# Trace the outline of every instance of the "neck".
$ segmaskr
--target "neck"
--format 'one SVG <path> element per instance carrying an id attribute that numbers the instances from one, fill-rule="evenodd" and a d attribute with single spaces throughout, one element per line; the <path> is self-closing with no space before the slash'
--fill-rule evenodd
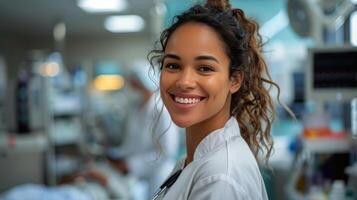
<path id="1" fill-rule="evenodd" d="M 229 119 L 230 115 L 228 113 L 224 115 L 219 117 L 217 117 L 217 116 L 199 123 L 199 124 L 193 126 L 188 128 L 186 128 L 186 146 L 187 156 L 185 165 L 186 164 L 187 165 L 193 161 L 193 159 L 194 153 L 199 143 L 207 136 L 212 132 L 215 130 L 222 128 Z"/>

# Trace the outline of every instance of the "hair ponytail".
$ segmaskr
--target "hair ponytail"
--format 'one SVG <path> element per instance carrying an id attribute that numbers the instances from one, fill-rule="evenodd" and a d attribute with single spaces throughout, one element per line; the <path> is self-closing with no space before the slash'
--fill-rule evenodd
<path id="1" fill-rule="evenodd" d="M 240 126 L 242 136 L 252 149 L 253 153 L 257 156 L 260 151 L 264 152 L 266 154 L 266 158 L 269 158 L 271 154 L 273 146 L 273 142 L 270 135 L 271 126 L 274 119 L 275 108 L 271 97 L 269 93 L 269 88 L 266 87 L 267 85 L 274 86 L 280 91 L 279 86 L 272 81 L 268 69 L 267 65 L 261 53 L 263 44 L 261 37 L 258 32 L 259 25 L 252 20 L 249 20 L 241 9 L 232 9 L 232 13 L 238 22 L 243 28 L 245 32 L 242 42 L 245 44 L 243 55 L 246 59 L 245 63 L 243 62 L 242 70 L 245 76 L 244 82 L 241 89 L 232 96 L 232 115 L 235 116 Z"/>

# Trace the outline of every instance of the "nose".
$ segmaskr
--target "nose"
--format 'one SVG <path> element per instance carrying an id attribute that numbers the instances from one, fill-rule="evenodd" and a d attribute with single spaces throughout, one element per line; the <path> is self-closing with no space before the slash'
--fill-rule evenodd
<path id="1" fill-rule="evenodd" d="M 196 87 L 196 79 L 195 74 L 192 70 L 185 68 L 187 69 L 182 70 L 180 74 L 179 75 L 178 80 L 176 82 L 176 87 L 177 87 L 182 90 L 186 90 L 193 89 Z"/>

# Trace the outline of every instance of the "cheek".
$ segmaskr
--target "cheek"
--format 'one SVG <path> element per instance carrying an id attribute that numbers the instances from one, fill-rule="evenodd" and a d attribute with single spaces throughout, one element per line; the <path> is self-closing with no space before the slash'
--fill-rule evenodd
<path id="1" fill-rule="evenodd" d="M 162 72 L 160 76 L 160 89 L 163 90 L 168 87 L 169 83 L 169 80 L 167 75 L 163 72 Z"/>
<path id="2" fill-rule="evenodd" d="M 166 101 L 167 95 L 166 91 L 171 87 L 173 81 L 171 77 L 170 79 L 170 76 L 166 74 L 162 73 L 160 77 L 160 81 L 159 86 L 160 84 L 160 90 L 161 96 L 164 101 Z"/>
<path id="3" fill-rule="evenodd" d="M 222 95 L 224 95 L 223 97 L 227 96 L 228 93 L 230 89 L 230 82 L 227 78 L 221 77 L 214 77 L 207 79 L 205 84 L 208 91 L 213 96 L 217 96 L 222 99 Z"/>

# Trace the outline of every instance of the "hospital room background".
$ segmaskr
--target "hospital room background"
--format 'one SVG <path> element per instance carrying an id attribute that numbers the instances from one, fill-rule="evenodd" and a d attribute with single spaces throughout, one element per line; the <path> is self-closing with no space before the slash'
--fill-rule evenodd
<path id="1" fill-rule="evenodd" d="M 0 5 L 0 196 L 1 200 L 102 199 L 148 199 L 150 184 L 138 174 L 116 169 L 112 158 L 123 154 L 129 124 L 135 124 L 138 131 L 145 129 L 141 118 L 129 118 L 140 105 L 141 96 L 132 85 L 131 78 L 136 77 L 146 88 L 155 87 L 156 74 L 148 75 L 149 64 L 146 58 L 149 51 L 154 48 L 162 30 L 172 23 L 173 17 L 198 1 L 181 0 L 1 0 Z M 232 5 L 243 9 L 249 17 L 260 23 L 260 33 L 265 44 L 263 50 L 273 79 L 281 88 L 280 101 L 288 106 L 295 114 L 296 118 L 291 117 L 276 99 L 277 116 L 271 132 L 274 140 L 274 151 L 267 166 L 260 167 L 270 200 L 357 200 L 357 0 L 231 0 Z M 175 138 L 176 149 L 169 159 L 176 161 L 185 155 L 184 131 L 176 127 L 179 135 Z M 136 137 L 128 147 L 135 150 L 142 148 L 141 143 L 145 139 L 137 132 Z M 133 168 L 143 168 L 151 173 L 150 162 L 155 161 L 155 157 L 150 161 L 138 164 Z M 276 96 L 278 92 L 272 88 L 271 93 Z"/>

